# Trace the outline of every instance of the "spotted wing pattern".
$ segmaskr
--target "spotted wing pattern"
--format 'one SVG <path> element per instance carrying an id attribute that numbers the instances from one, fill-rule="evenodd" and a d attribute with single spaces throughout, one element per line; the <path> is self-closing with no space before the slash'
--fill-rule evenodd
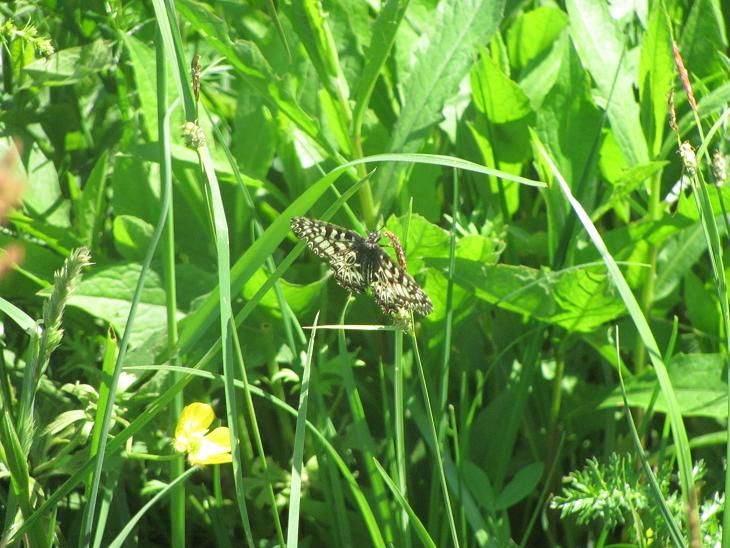
<path id="1" fill-rule="evenodd" d="M 377 304 L 386 314 L 400 315 L 414 311 L 427 316 L 432 310 L 431 300 L 406 271 L 395 263 L 379 244 L 380 234 L 373 231 L 366 239 L 355 232 L 327 222 L 300 217 L 293 217 L 291 224 L 292 229 L 299 238 L 304 240 L 312 251 L 319 256 L 328 260 L 337 281 L 344 288 L 354 293 L 360 293 L 370 287 Z M 400 249 L 399 261 L 405 265 L 405 258 Z"/>
<path id="2" fill-rule="evenodd" d="M 429 297 L 408 273 L 397 265 L 382 249 L 380 264 L 371 287 L 376 303 L 386 314 L 397 315 L 402 311 L 414 311 L 425 316 L 432 312 L 433 306 Z"/>
<path id="3" fill-rule="evenodd" d="M 354 293 L 362 292 L 370 285 L 363 276 L 361 270 L 361 261 L 357 250 L 365 244 L 366 240 L 355 232 L 321 220 L 314 220 L 302 217 L 294 217 L 291 222 L 291 228 L 300 239 L 304 240 L 309 248 L 318 256 L 328 260 L 338 283 L 344 288 Z"/>

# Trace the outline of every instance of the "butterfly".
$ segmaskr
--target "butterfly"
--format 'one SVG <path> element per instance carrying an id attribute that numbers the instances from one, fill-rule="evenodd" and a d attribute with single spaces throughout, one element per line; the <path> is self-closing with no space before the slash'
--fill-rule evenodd
<path id="1" fill-rule="evenodd" d="M 324 221 L 295 216 L 291 222 L 291 227 L 299 239 L 303 239 L 314 253 L 328 261 L 338 284 L 352 293 L 361 293 L 370 288 L 376 302 L 383 312 L 390 315 L 403 315 L 412 311 L 424 315 L 430 314 L 433 308 L 430 298 L 408 273 L 402 267 L 395 263 L 380 245 L 381 233 L 372 232 L 365 238 L 353 231 Z M 396 247 L 401 265 L 405 265 L 405 259 L 399 243 Z M 394 236 L 389 232 L 388 237 L 393 241 Z"/>

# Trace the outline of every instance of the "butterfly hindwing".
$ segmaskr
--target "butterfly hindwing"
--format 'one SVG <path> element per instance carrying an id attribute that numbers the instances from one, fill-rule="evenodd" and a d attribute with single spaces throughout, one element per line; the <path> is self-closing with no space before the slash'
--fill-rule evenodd
<path id="1" fill-rule="evenodd" d="M 371 286 L 374 298 L 379 307 L 388 314 L 396 314 L 402 310 L 417 312 L 422 315 L 429 315 L 433 308 L 430 298 L 408 273 L 399 267 L 383 250 L 381 260 L 381 265 Z"/>

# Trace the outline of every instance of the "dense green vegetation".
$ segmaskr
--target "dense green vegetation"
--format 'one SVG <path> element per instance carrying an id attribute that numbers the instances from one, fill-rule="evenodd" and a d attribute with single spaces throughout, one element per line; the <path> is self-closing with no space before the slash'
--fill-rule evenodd
<path id="1" fill-rule="evenodd" d="M 569 0 L 559 3 L 452 0 L 298 0 L 290 2 L 66 2 L 43 0 L 0 4 L 2 51 L 1 239 L 0 482 L 1 545 L 127 546 L 496 546 L 719 545 L 730 546 L 730 518 L 722 527 L 726 475 L 730 314 L 724 259 L 728 231 L 724 133 L 730 96 L 726 25 L 730 12 L 716 0 L 634 3 Z M 388 229 L 401 241 L 409 272 L 434 303 L 430 315 L 384 314 L 369 292 L 350 297 L 329 270 L 289 229 L 293 216 L 327 220 L 360 233 Z M 391 238 L 380 244 L 397 261 Z"/>

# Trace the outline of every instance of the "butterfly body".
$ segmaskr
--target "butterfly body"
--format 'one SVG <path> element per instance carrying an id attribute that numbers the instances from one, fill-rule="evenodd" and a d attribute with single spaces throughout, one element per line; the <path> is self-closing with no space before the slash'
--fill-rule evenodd
<path id="1" fill-rule="evenodd" d="M 379 232 L 371 232 L 366 239 L 354 231 L 323 221 L 310 219 L 303 217 L 293 217 L 291 224 L 292 229 L 299 238 L 304 240 L 314 253 L 328 261 L 338 284 L 352 293 L 360 293 L 370 288 L 377 303 L 384 312 L 391 315 L 414 311 L 427 316 L 432 310 L 432 304 L 429 298 L 408 273 L 391 259 L 379 243 L 381 236 Z"/>

